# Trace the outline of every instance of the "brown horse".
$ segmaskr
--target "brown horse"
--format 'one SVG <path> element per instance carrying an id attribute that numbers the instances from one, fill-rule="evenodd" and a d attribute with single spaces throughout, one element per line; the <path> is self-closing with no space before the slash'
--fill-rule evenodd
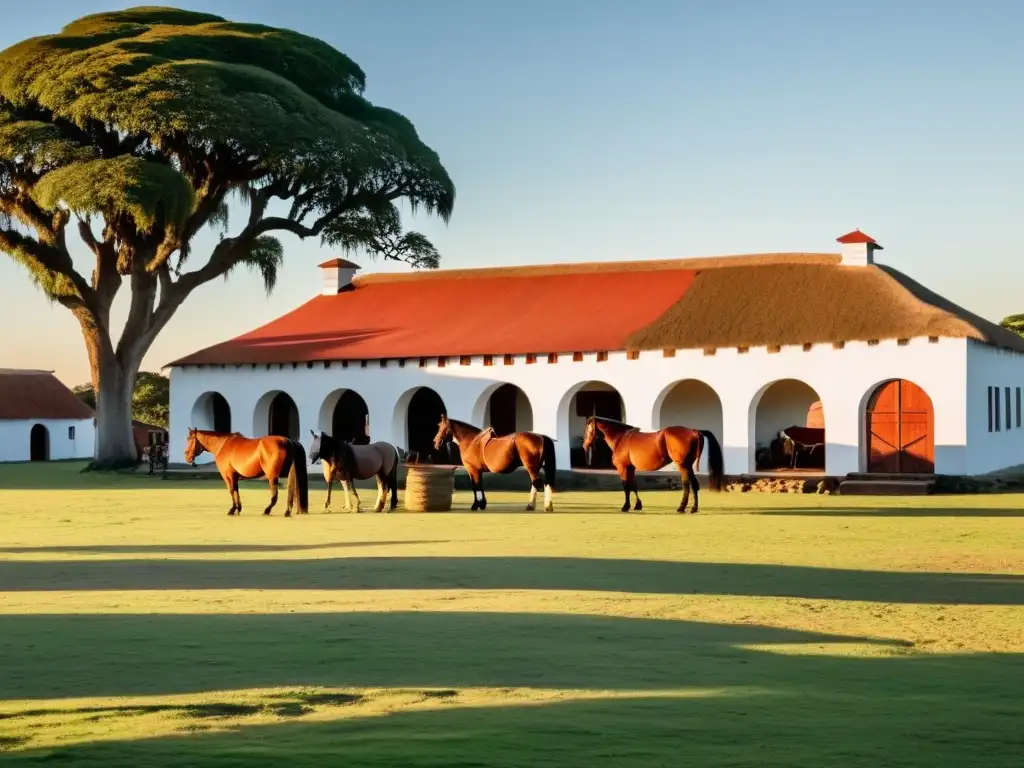
<path id="1" fill-rule="evenodd" d="M 583 447 L 589 459 L 592 446 L 599 434 L 612 451 L 612 461 L 622 481 L 625 498 L 622 512 L 630 511 L 630 491 L 636 496 L 635 511 L 642 509 L 634 472 L 659 470 L 671 462 L 675 462 L 680 472 L 683 488 L 683 496 L 677 511 L 685 513 L 692 487 L 694 498 L 692 513 L 699 512 L 699 484 L 693 467 L 699 463 L 703 441 L 707 441 L 709 452 L 709 484 L 712 491 L 724 490 L 724 468 L 721 448 L 715 436 L 709 430 L 696 430 L 682 426 L 671 426 L 652 433 L 641 432 L 635 427 L 615 420 L 592 416 L 587 419 L 584 434 Z"/>
<path id="2" fill-rule="evenodd" d="M 299 514 L 308 514 L 308 483 L 305 451 L 300 442 L 277 436 L 247 438 L 238 433 L 203 431 L 191 428 L 188 433 L 185 451 L 186 462 L 190 464 L 205 450 L 211 453 L 231 495 L 232 505 L 228 515 L 241 514 L 242 507 L 238 486 L 239 478 L 268 478 L 271 494 L 270 503 L 263 512 L 269 516 L 277 501 L 279 478 L 288 475 L 288 495 L 285 516 L 290 516 L 297 496 Z"/>
<path id="3" fill-rule="evenodd" d="M 470 477 L 474 495 L 472 510 L 486 510 L 487 502 L 482 483 L 482 476 L 486 471 L 506 475 L 521 466 L 526 467 L 531 483 L 530 499 L 526 506 L 527 511 L 534 511 L 540 483 L 540 475 L 542 468 L 544 473 L 544 511 L 553 511 L 552 494 L 554 487 L 556 468 L 554 442 L 549 436 L 531 432 L 518 432 L 498 437 L 491 426 L 483 430 L 472 425 L 442 416 L 434 443 L 435 450 L 439 450 L 442 444 L 452 439 L 458 444 L 463 465 Z"/>
<path id="4" fill-rule="evenodd" d="M 309 455 L 312 462 L 323 460 L 325 480 L 327 484 L 327 497 L 324 510 L 330 512 L 332 486 L 335 479 L 340 482 L 345 494 L 345 505 L 347 512 L 352 510 L 349 494 L 350 487 L 356 499 L 356 511 L 361 512 L 361 503 L 353 481 L 377 478 L 378 494 L 373 512 L 383 512 L 386 497 L 390 490 L 391 496 L 390 510 L 397 508 L 397 474 L 400 463 L 399 450 L 389 443 L 381 441 L 368 444 L 355 445 L 322 432 L 318 435 L 311 430 L 313 437 Z"/>

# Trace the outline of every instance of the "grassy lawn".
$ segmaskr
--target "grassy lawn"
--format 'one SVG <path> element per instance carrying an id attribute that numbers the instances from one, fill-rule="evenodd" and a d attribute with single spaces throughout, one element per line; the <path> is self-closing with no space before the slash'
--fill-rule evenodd
<path id="1" fill-rule="evenodd" d="M 674 514 L 678 493 L 647 493 L 644 514 L 622 515 L 618 493 L 557 494 L 555 514 L 521 512 L 527 494 L 492 493 L 487 513 L 323 515 L 323 488 L 314 486 L 307 518 L 262 517 L 266 484 L 244 485 L 245 516 L 228 518 L 229 496 L 219 483 L 78 475 L 79 465 L 0 467 L 0 762 L 116 766 L 677 766 L 1015 766 L 1024 758 L 1024 495 L 884 499 L 705 492 L 700 516 Z M 455 508 L 468 509 L 469 493 L 458 493 Z"/>

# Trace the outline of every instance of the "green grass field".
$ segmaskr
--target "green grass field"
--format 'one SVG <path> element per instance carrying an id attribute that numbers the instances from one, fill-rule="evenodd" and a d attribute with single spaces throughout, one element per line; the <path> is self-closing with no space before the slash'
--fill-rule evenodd
<path id="1" fill-rule="evenodd" d="M 619 494 L 577 493 L 556 496 L 556 514 L 523 513 L 524 494 L 493 493 L 487 513 L 322 515 L 323 489 L 315 486 L 307 518 L 262 517 L 266 485 L 244 485 L 245 516 L 227 518 L 228 497 L 220 483 L 81 475 L 72 465 L 0 467 L 0 762 L 114 766 L 644 766 L 1016 766 L 1024 761 L 1024 495 L 891 499 L 705 493 L 700 516 L 674 515 L 678 493 L 646 493 L 644 514 L 622 515 Z M 468 494 L 459 493 L 455 505 L 468 509 Z"/>

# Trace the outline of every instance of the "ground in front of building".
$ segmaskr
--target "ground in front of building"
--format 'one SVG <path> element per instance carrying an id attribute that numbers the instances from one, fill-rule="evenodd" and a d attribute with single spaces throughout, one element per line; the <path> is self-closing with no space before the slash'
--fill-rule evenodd
<path id="1" fill-rule="evenodd" d="M 75 464 L 0 467 L 0 622 L 0 750 L 14 763 L 50 758 L 74 765 L 322 765 L 333 760 L 361 766 L 711 765 L 1006 766 L 1019 759 L 1024 665 L 1024 496 L 1012 494 L 884 499 L 758 494 L 707 494 L 700 516 L 673 515 L 676 492 L 651 492 L 640 515 L 619 514 L 617 493 L 562 493 L 557 514 L 520 512 L 521 493 L 494 492 L 487 513 L 323 515 L 323 487 L 313 487 L 309 517 L 225 516 L 227 494 L 214 483 L 77 473 Z M 247 483 L 242 494 L 250 509 L 262 506 L 266 489 Z M 456 492 L 456 508 L 468 507 L 469 493 Z"/>

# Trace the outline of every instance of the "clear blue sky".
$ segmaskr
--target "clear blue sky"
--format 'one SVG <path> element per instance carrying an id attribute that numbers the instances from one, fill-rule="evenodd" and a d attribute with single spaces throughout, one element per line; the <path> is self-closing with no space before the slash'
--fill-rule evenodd
<path id="1" fill-rule="evenodd" d="M 879 258 L 990 320 L 1024 310 L 1020 224 L 1024 213 L 1024 3 L 915 1 L 707 0 L 358 0 L 329 4 L 316 0 L 211 0 L 178 4 L 240 20 L 283 26 L 322 38 L 353 57 L 368 74 L 368 97 L 408 115 L 446 163 L 459 191 L 450 225 L 425 219 L 411 222 L 435 240 L 448 267 L 802 250 L 835 251 L 835 237 L 859 226 L 886 246 Z M 257 278 L 244 274 L 202 288 L 183 306 L 143 365 L 151 370 L 187 352 L 250 329 L 304 302 L 320 285 L 315 263 L 330 255 L 315 242 L 287 241 L 287 267 L 273 297 L 266 297 Z M 10 260 L 0 255 L 0 303 L 17 333 L 0 338 L 0 365 L 52 368 L 69 384 L 87 379 L 87 362 L 76 324 L 66 310 L 48 304 Z M 57 31 L 64 23 L 88 13 L 139 4 L 89 0 L 47 0 L 45 14 L 24 4 L 23 18 L 8 12 L 0 32 L 0 48 L 29 36 Z M 368 270 L 391 269 L 359 257 Z"/>

